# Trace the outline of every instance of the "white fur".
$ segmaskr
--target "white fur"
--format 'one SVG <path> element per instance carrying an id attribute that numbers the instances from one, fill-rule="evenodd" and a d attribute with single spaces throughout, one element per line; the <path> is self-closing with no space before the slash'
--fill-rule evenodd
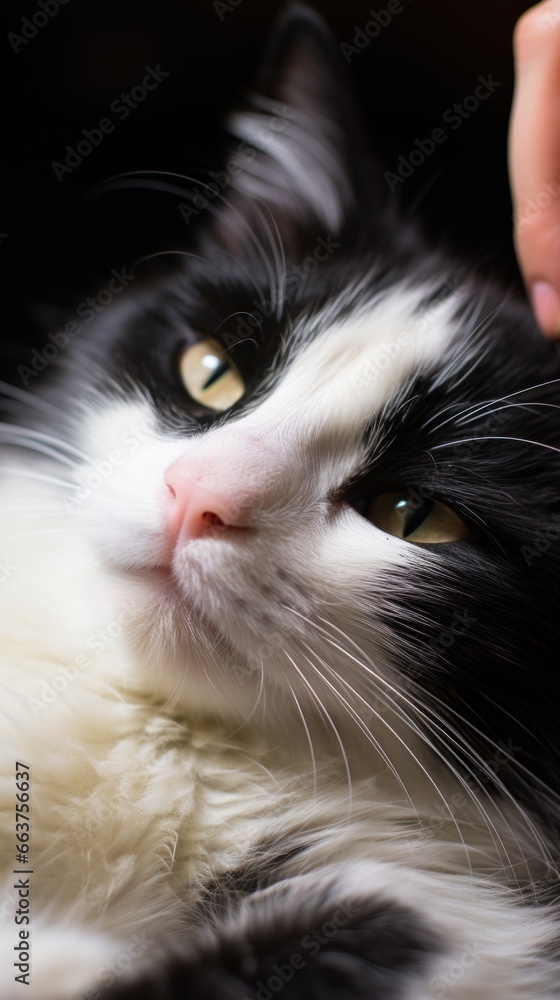
<path id="1" fill-rule="evenodd" d="M 263 198 L 284 208 L 305 205 L 333 232 L 339 229 L 344 217 L 344 204 L 348 199 L 348 184 L 343 161 L 336 147 L 342 137 L 335 132 L 327 143 L 323 130 L 318 130 L 312 117 L 290 106 L 267 101 L 261 97 L 262 111 L 239 113 L 231 116 L 229 123 L 231 134 L 242 141 L 234 160 L 238 160 L 243 170 L 234 175 L 233 182 L 236 188 L 252 198 Z M 253 149 L 247 150 L 247 143 Z"/>

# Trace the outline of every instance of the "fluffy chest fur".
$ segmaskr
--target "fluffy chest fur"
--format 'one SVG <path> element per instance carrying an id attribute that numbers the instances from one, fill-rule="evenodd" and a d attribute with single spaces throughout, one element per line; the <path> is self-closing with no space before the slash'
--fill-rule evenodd
<path id="1" fill-rule="evenodd" d="M 58 610 L 51 603 L 43 633 L 35 616 L 29 633 L 22 632 L 22 617 L 4 623 L 2 670 L 4 687 L 2 811 L 6 853 L 9 857 L 14 787 L 10 779 L 15 759 L 32 760 L 34 957 L 36 981 L 32 996 L 87 996 L 87 988 L 107 989 L 130 971 L 123 957 L 132 954 L 146 964 L 185 954 L 185 934 L 199 941 L 221 881 L 235 897 L 235 882 L 266 882 L 267 867 L 283 869 L 291 875 L 333 870 L 342 884 L 330 891 L 337 905 L 352 894 L 354 874 L 340 866 L 376 863 L 362 872 L 382 896 L 422 907 L 426 892 L 438 900 L 428 923 L 446 938 L 450 955 L 464 956 L 473 997 L 489 974 L 502 978 L 501 962 L 529 931 L 522 912 L 496 886 L 517 879 L 527 884 L 546 875 L 546 864 L 534 858 L 535 844 L 514 808 L 481 809 L 469 795 L 461 794 L 434 757 L 430 777 L 400 766 L 407 778 L 406 793 L 388 770 L 383 752 L 364 753 L 364 744 L 343 730 L 348 757 L 343 761 L 318 727 L 310 734 L 316 757 L 311 768 L 306 746 L 293 723 L 264 735 L 259 727 L 248 727 L 244 737 L 207 720 L 185 722 L 184 713 L 170 711 L 137 681 L 129 651 L 110 621 L 88 633 L 83 643 L 64 641 L 52 626 Z M 498 947 L 480 943 L 474 932 L 482 898 L 489 927 L 507 918 L 507 933 L 500 931 Z M 16 876 L 6 873 L 2 906 L 4 941 L 8 939 L 17 904 L 11 891 Z M 526 988 L 521 970 L 512 985 L 496 986 L 496 997 Z M 18 996 L 8 965 L 2 983 L 4 997 Z M 545 928 L 536 924 L 533 948 L 540 946 Z M 496 881 L 491 891 L 485 883 L 490 874 Z M 432 967 L 429 976 L 442 985 Z M 290 906 L 301 907 L 297 894 Z"/>

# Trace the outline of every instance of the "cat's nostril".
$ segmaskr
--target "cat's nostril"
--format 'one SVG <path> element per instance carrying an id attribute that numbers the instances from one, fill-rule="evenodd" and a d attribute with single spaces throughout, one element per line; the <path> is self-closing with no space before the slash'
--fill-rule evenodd
<path id="1" fill-rule="evenodd" d="M 212 529 L 223 529 L 231 527 L 240 527 L 240 512 L 235 501 L 234 490 L 209 485 L 192 464 L 179 460 L 166 471 L 164 480 L 167 491 L 167 502 L 164 513 L 168 542 L 170 549 L 179 544 L 201 538 L 211 533 Z"/>
<path id="2" fill-rule="evenodd" d="M 225 526 L 223 520 L 216 514 L 212 512 L 206 511 L 202 514 L 202 521 L 210 527 L 214 527 Z"/>

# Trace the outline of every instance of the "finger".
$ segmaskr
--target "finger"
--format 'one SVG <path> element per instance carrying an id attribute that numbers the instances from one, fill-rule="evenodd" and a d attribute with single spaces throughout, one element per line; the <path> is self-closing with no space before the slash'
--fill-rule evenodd
<path id="1" fill-rule="evenodd" d="M 546 0 L 526 12 L 517 23 L 514 38 L 516 81 L 509 140 L 509 165 L 514 207 L 514 237 L 519 262 L 536 317 L 544 332 L 560 338 L 560 0 Z"/>

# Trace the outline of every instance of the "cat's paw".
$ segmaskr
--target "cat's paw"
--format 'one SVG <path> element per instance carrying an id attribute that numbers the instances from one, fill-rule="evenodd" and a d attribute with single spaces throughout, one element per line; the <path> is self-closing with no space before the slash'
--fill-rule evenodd
<path id="1" fill-rule="evenodd" d="M 229 881 L 220 894 L 214 885 L 199 909 L 197 923 L 176 954 L 135 980 L 117 985 L 102 1000 L 240 1000 L 367 1000 L 500 1000 L 551 1000 L 560 997 L 554 965 L 546 956 L 556 931 L 550 915 L 524 909 L 511 897 L 487 889 L 483 884 L 365 861 L 333 866 L 283 879 L 264 889 L 242 895 L 248 883 Z"/>
<path id="2" fill-rule="evenodd" d="M 118 986 L 105 1000 L 174 1000 L 185 995 L 191 1000 L 272 1000 L 279 993 L 284 1000 L 395 1000 L 401 1000 L 409 984 L 416 985 L 419 994 L 424 969 L 442 947 L 437 935 L 411 908 L 380 896 L 359 897 L 345 891 L 343 882 L 314 875 L 293 878 L 248 896 L 231 913 L 217 921 L 197 941 L 189 944 L 189 954 L 171 959 L 164 968 L 141 983 Z"/>

